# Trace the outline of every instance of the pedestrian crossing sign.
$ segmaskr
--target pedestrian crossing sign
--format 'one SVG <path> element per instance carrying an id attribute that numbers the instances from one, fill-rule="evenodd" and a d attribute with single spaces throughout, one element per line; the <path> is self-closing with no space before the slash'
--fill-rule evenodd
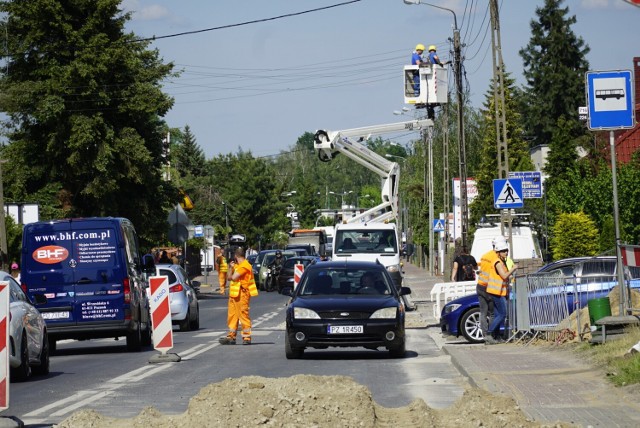
<path id="1" fill-rule="evenodd" d="M 508 179 L 497 179 L 493 180 L 494 207 L 498 209 L 504 209 L 519 208 L 523 207 L 524 203 L 522 196 L 522 178 L 510 178 Z"/>
<path id="2" fill-rule="evenodd" d="M 436 219 L 434 220 L 433 221 L 433 231 L 436 232 L 444 232 L 445 228 L 443 219 Z"/>

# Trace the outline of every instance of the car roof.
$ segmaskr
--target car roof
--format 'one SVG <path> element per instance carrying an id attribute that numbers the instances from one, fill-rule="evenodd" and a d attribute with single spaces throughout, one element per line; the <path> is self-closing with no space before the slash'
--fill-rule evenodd
<path id="1" fill-rule="evenodd" d="M 559 266 L 563 266 L 593 261 L 593 262 L 608 261 L 616 261 L 616 256 L 595 256 L 591 257 L 587 256 L 583 256 L 579 257 L 574 257 L 557 260 L 547 264 L 541 267 L 537 272 L 545 272 L 556 268 Z"/>
<path id="2" fill-rule="evenodd" d="M 321 270 L 326 269 L 338 269 L 343 268 L 354 269 L 364 270 L 362 269 L 381 270 L 386 270 L 384 266 L 378 262 L 364 261 L 349 261 L 342 260 L 338 261 L 326 261 L 309 266 L 307 269 L 317 269 Z"/>

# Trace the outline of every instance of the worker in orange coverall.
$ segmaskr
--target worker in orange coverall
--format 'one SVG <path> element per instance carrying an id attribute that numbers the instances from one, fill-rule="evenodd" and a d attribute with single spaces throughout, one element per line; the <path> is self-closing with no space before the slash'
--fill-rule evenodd
<path id="1" fill-rule="evenodd" d="M 227 280 L 228 270 L 228 266 L 227 261 L 220 247 L 215 247 L 215 268 L 218 273 L 219 287 L 219 293 L 223 295 L 225 294 Z"/>
<path id="2" fill-rule="evenodd" d="M 226 337 L 218 339 L 222 345 L 235 345 L 237 331 L 240 323 L 242 326 L 242 333 L 243 345 L 251 345 L 251 320 L 249 314 L 249 306 L 251 297 L 259 295 L 254 278 L 251 264 L 246 260 L 244 248 L 238 247 L 235 251 L 235 261 L 231 261 L 227 278 L 230 280 L 228 310 L 228 316 L 227 323 L 229 331 Z"/>

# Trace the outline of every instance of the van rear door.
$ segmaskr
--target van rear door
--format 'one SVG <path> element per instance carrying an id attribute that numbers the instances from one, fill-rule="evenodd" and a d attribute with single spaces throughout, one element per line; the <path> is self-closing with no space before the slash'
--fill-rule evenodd
<path id="1" fill-rule="evenodd" d="M 50 223 L 36 223 L 25 226 L 26 249 L 24 250 L 22 278 L 30 295 L 43 294 L 47 297 L 47 304 L 38 307 L 51 327 L 62 327 L 76 325 L 80 323 L 98 323 L 104 321 L 124 321 L 124 293 L 122 279 L 124 268 L 120 260 L 118 248 L 119 225 L 118 221 L 83 219 L 81 220 L 67 220 Z"/>

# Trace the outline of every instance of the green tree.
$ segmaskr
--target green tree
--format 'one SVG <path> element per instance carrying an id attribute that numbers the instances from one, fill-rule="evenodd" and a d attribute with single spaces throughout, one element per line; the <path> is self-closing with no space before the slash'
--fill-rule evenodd
<path id="1" fill-rule="evenodd" d="M 524 63 L 524 76 L 526 80 L 526 91 L 521 103 L 526 133 L 531 139 L 533 145 L 549 144 L 552 140 L 557 119 L 564 116 L 573 138 L 584 134 L 584 127 L 577 122 L 577 108 L 584 103 L 584 76 L 589 67 L 586 56 L 590 50 L 581 37 L 577 37 L 570 27 L 577 22 L 575 16 L 567 16 L 569 8 L 562 8 L 563 0 L 545 0 L 544 6 L 536 8 L 537 19 L 530 22 L 531 37 L 527 46 L 519 51 Z"/>
<path id="2" fill-rule="evenodd" d="M 592 256 L 597 254 L 599 248 L 598 241 L 598 231 L 594 221 L 589 216 L 582 212 L 576 213 L 564 213 L 559 215 L 554 227 L 554 236 L 552 240 L 554 260 L 579 256 Z"/>
<path id="3" fill-rule="evenodd" d="M 163 64 L 156 50 L 147 50 L 148 42 L 136 41 L 134 35 L 123 31 L 129 16 L 119 10 L 120 0 L 80 0 L 69 2 L 50 0 L 24 1 L 0 1 L 0 10 L 3 14 L 0 30 L 7 35 L 5 48 L 10 53 L 0 73 L 0 107 L 7 115 L 6 126 L 8 145 L 2 153 L 12 166 L 6 175 L 6 195 L 12 199 L 39 202 L 43 220 L 51 216 L 125 216 L 133 221 L 143 238 L 153 239 L 166 231 L 164 211 L 170 206 L 174 192 L 160 177 L 162 135 L 166 128 L 161 119 L 174 102 L 160 90 L 160 82 L 172 73 L 173 64 Z"/>
<path id="4" fill-rule="evenodd" d="M 470 217 L 471 223 L 478 223 L 482 217 L 488 214 L 495 214 L 499 213 L 494 207 L 493 180 L 498 178 L 497 146 L 496 123 L 494 110 L 493 87 L 493 82 L 491 87 L 487 92 L 484 107 L 482 111 L 481 130 L 480 134 L 482 135 L 480 160 L 476 166 L 476 183 L 478 191 L 478 195 L 471 205 L 471 213 Z M 526 142 L 522 139 L 522 118 L 517 108 L 515 82 L 508 73 L 505 73 L 504 80 L 505 84 L 504 93 L 506 110 L 505 111 L 507 134 L 508 167 L 509 171 L 532 171 L 534 167 L 531 161 Z"/>
<path id="5" fill-rule="evenodd" d="M 176 167 L 181 177 L 184 177 L 189 175 L 197 177 L 202 176 L 205 171 L 205 167 L 206 159 L 204 153 L 196 141 L 195 137 L 192 133 L 190 127 L 186 124 L 180 144 L 177 146 L 175 158 Z"/>

